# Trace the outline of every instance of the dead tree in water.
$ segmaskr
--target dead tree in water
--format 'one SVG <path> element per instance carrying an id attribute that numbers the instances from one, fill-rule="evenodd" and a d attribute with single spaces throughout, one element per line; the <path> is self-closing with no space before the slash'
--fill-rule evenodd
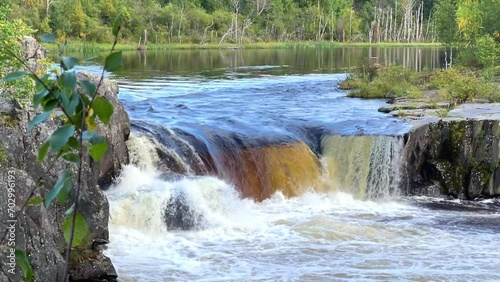
<path id="1" fill-rule="evenodd" d="M 427 28 L 425 34 L 423 25 L 424 21 L 424 4 L 422 0 L 419 4 L 416 0 L 405 0 L 401 1 L 396 1 L 394 7 L 387 6 L 386 4 L 377 4 L 374 8 L 374 19 L 370 26 L 368 33 L 370 42 L 405 42 L 409 43 L 416 42 L 428 41 L 431 39 L 429 29 L 431 25 L 430 21 L 427 22 Z M 398 6 L 403 12 L 398 19 Z"/>

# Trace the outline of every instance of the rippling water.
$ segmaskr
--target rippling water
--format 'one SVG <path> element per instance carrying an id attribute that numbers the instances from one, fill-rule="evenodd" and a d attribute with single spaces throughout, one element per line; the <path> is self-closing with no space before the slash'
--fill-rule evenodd
<path id="1" fill-rule="evenodd" d="M 106 254 L 110 256 L 122 281 L 411 281 L 498 281 L 500 261 L 500 214 L 494 210 L 465 209 L 461 203 L 451 210 L 448 204 L 432 205 L 437 200 L 426 198 L 391 198 L 378 201 L 360 200 L 349 194 L 337 191 L 322 193 L 310 189 L 298 197 L 288 198 L 279 192 L 262 202 L 241 198 L 232 184 L 213 176 L 188 176 L 171 178 L 156 170 L 154 150 L 144 143 L 133 157 L 139 161 L 126 167 L 115 185 L 106 192 L 110 203 L 110 243 Z M 279 140 L 304 140 L 311 130 L 320 131 L 321 135 L 339 134 L 400 135 L 410 130 L 408 124 L 376 111 L 386 102 L 382 100 L 363 100 L 347 98 L 344 92 L 336 89 L 336 85 L 346 74 L 335 74 L 338 69 L 316 71 L 301 69 L 300 60 L 280 60 L 252 65 L 236 60 L 234 65 L 212 64 L 213 60 L 197 62 L 179 58 L 179 62 L 189 62 L 190 66 L 178 64 L 176 69 L 163 69 L 162 56 L 155 59 L 148 56 L 144 67 L 125 63 L 125 70 L 111 75 L 120 85 L 120 98 L 132 118 L 203 136 L 227 132 L 237 134 L 242 141 L 266 135 Z M 195 229 L 190 231 L 167 231 L 164 215 L 167 201 L 180 190 L 186 196 L 188 206 L 200 216 Z M 311 61 L 321 62 L 319 57 L 312 57 Z M 195 70 L 186 74 L 184 68 Z M 92 65 L 86 69 L 96 70 Z"/>

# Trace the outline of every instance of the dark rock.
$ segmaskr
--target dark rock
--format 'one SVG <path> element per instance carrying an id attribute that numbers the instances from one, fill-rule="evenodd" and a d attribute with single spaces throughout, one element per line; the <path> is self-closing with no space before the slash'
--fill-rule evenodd
<path id="1" fill-rule="evenodd" d="M 199 227 L 202 219 L 202 215 L 200 213 L 193 209 L 191 205 L 190 205 L 186 196 L 183 191 L 178 191 L 172 195 L 167 203 L 164 215 L 165 222 L 167 226 L 168 230 L 191 230 Z"/>
<path id="2" fill-rule="evenodd" d="M 409 181 L 408 188 L 408 194 L 421 194 L 428 186 L 437 185 L 442 194 L 469 200 L 478 198 L 500 197 L 500 120 L 476 119 L 446 119 L 419 125 L 412 130 L 409 135 L 404 152 L 406 163 L 406 172 Z"/>
<path id="3" fill-rule="evenodd" d="M 37 71 L 39 67 L 44 67 L 42 66 L 38 66 L 37 64 L 38 60 L 45 58 L 46 53 L 46 49 L 37 42 L 35 38 L 29 36 L 25 36 L 22 45 L 24 52 L 24 56 L 28 64 L 33 71 Z"/>
<path id="4" fill-rule="evenodd" d="M 117 275 L 115 270 L 111 262 L 111 260 L 99 252 L 87 251 L 82 254 L 76 254 L 75 257 L 81 256 L 76 260 L 80 259 L 79 263 L 75 263 L 71 270 L 71 280 L 73 281 L 100 282 L 104 281 L 113 282 L 117 280 Z"/>
<path id="5" fill-rule="evenodd" d="M 114 105 L 114 112 L 110 120 L 110 124 L 109 126 L 99 123 L 97 127 L 97 132 L 106 136 L 108 144 L 108 150 L 99 163 L 99 185 L 104 188 L 110 184 L 121 168 L 121 164 L 128 163 L 128 152 L 125 142 L 128 138 L 130 134 L 130 121 L 128 116 L 117 96 L 119 91 L 116 82 L 104 79 L 96 94 L 102 96 L 109 100 Z M 81 80 L 92 81 L 96 86 L 99 83 L 100 77 L 93 73 L 84 71 L 77 74 L 77 78 Z"/>
<path id="6" fill-rule="evenodd" d="M 104 281 L 112 281 L 117 276 L 109 259 L 103 256 L 99 247 L 92 247 L 92 242 L 108 242 L 108 232 L 109 204 L 98 183 L 104 183 L 119 172 L 120 166 L 129 162 L 125 143 L 130 130 L 128 117 L 117 97 L 117 85 L 105 80 L 98 93 L 105 96 L 116 108 L 108 127 L 98 123 L 98 130 L 107 137 L 110 147 L 104 161 L 97 164 L 88 158 L 84 159 L 80 206 L 79 211 L 86 220 L 89 227 L 88 245 L 78 247 L 85 254 L 72 265 L 71 274 L 73 278 L 83 281 Z M 31 133 L 27 132 L 28 121 L 38 114 L 29 104 L 22 110 L 16 102 L 0 97 L 0 148 L 0 183 L 7 183 L 8 174 L 15 174 L 15 195 L 17 212 L 30 196 L 36 197 L 44 195 L 51 190 L 59 175 L 68 167 L 66 163 L 51 156 L 41 165 L 37 160 L 38 149 L 61 123 L 58 118 L 51 117 L 44 123 L 36 127 Z M 64 273 L 66 244 L 60 227 L 65 217 L 64 213 L 69 207 L 69 203 L 63 206 L 55 204 L 47 210 L 43 205 L 27 206 L 17 219 L 16 228 L 16 247 L 26 252 L 33 269 L 35 281 L 60 281 Z M 0 272 L 0 281 L 21 281 L 19 270 L 13 277 L 3 263 Z M 2 236 L 6 229 L 6 223 L 10 216 L 7 212 L 6 205 L 0 205 L 0 232 Z M 29 41 L 27 55 L 33 54 L 35 61 L 42 52 Z M 7 204 L 9 196 L 6 189 L 0 189 L 0 201 Z M 97 81 L 96 75 L 86 74 L 86 79 Z M 2 245 L 1 249 L 2 255 L 10 251 Z"/>

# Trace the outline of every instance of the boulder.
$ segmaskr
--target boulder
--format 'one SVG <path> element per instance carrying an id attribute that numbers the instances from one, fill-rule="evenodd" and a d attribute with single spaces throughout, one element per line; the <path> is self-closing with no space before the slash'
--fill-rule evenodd
<path id="1" fill-rule="evenodd" d="M 118 171 L 120 171 L 122 163 L 128 163 L 129 158 L 125 141 L 127 141 L 129 137 L 131 129 L 130 120 L 122 104 L 117 97 L 119 90 L 117 83 L 108 79 L 104 79 L 97 91 L 97 95 L 104 97 L 110 101 L 115 108 L 108 127 L 101 123 L 97 124 L 97 133 L 105 135 L 108 143 L 108 150 L 99 162 L 99 184 L 103 189 L 111 184 Z M 100 77 L 92 72 L 84 71 L 77 74 L 78 79 L 92 82 L 97 86 L 99 83 Z"/>
<path id="2" fill-rule="evenodd" d="M 409 135 L 404 151 L 406 163 L 406 172 L 408 179 L 407 194 L 420 194 L 428 188 L 436 184 L 440 189 L 441 194 L 466 199 L 491 198 L 500 196 L 500 120 L 495 119 L 473 118 L 466 119 L 450 118 L 423 124 L 413 128 Z"/>
<path id="3" fill-rule="evenodd" d="M 119 171 L 122 165 L 128 163 L 128 155 L 125 142 L 130 131 L 130 125 L 128 117 L 117 97 L 118 89 L 116 84 L 105 79 L 98 91 L 98 95 L 104 95 L 113 105 L 115 110 L 108 127 L 98 123 L 98 131 L 107 137 L 109 149 L 101 162 L 97 164 L 88 158 L 84 159 L 80 206 L 79 210 L 89 225 L 89 236 L 85 240 L 86 244 L 75 251 L 70 272 L 73 281 L 115 281 L 116 273 L 109 259 L 103 255 L 101 250 L 97 245 L 107 242 L 108 235 L 109 204 L 99 184 L 107 184 Z M 0 182 L 4 184 L 10 175 L 15 175 L 15 192 L 16 212 L 20 211 L 22 206 L 28 198 L 44 195 L 51 190 L 60 174 L 68 167 L 66 163 L 51 156 L 41 165 L 37 160 L 38 149 L 62 122 L 56 117 L 51 117 L 44 123 L 36 127 L 31 133 L 27 132 L 28 121 L 39 113 L 28 104 L 22 109 L 19 104 L 0 96 Z M 25 251 L 28 256 L 34 272 L 34 281 L 59 281 L 64 274 L 66 246 L 61 228 L 69 203 L 63 206 L 56 203 L 47 210 L 43 205 L 27 206 L 18 216 L 15 230 L 16 248 Z M 21 281 L 19 266 L 14 276 L 8 272 L 8 267 L 3 264 L 0 270 L 0 281 Z M 10 215 L 5 205 L 0 205 L 0 233 L 5 232 Z M 100 79 L 91 73 L 79 74 L 79 78 L 86 79 L 96 82 Z M 7 204 L 9 196 L 6 189 L 0 189 L 0 201 Z M 42 53 L 40 48 L 29 47 L 37 57 Z M 10 250 L 2 244 L 1 251 L 2 255 L 8 255 Z M 33 53 L 28 50 L 27 56 Z M 32 41 L 27 45 L 32 47 Z"/>

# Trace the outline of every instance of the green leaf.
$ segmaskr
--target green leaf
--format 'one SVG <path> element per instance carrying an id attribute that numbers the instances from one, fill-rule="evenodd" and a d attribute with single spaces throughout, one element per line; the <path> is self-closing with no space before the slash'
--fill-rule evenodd
<path id="1" fill-rule="evenodd" d="M 97 162 L 99 162 L 99 161 L 106 152 L 107 150 L 107 143 L 97 143 L 99 144 L 92 145 L 91 144 L 89 153 L 93 159 Z"/>
<path id="2" fill-rule="evenodd" d="M 106 141 L 106 140 L 105 136 L 96 134 L 94 134 L 89 140 L 91 144 L 96 145 L 96 144 L 105 143 Z"/>
<path id="3" fill-rule="evenodd" d="M 61 82 L 62 82 L 64 87 L 72 90 L 73 91 L 75 89 L 77 80 L 76 77 L 75 72 L 73 71 L 65 71 L 60 77 Z"/>
<path id="4" fill-rule="evenodd" d="M 71 171 L 68 168 L 63 174 L 59 176 L 58 180 L 54 186 L 54 188 L 45 195 L 45 207 L 48 209 L 56 197 L 59 203 L 64 202 L 64 201 L 72 187 L 73 186 L 72 175 Z"/>
<path id="5" fill-rule="evenodd" d="M 69 147 L 77 151 L 79 151 L 81 147 L 81 146 L 79 142 L 76 137 L 72 136 L 68 141 L 68 143 L 67 143 Z"/>
<path id="6" fill-rule="evenodd" d="M 40 41 L 44 43 L 51 43 L 55 42 L 56 38 L 54 34 L 45 34 L 40 37 Z"/>
<path id="7" fill-rule="evenodd" d="M 72 178 L 69 178 L 68 180 L 63 183 L 63 186 L 56 198 L 59 204 L 62 205 L 64 204 L 67 199 L 70 192 L 73 188 L 73 182 Z"/>
<path id="8" fill-rule="evenodd" d="M 80 102 L 79 95 L 76 91 L 74 91 L 70 94 L 70 98 L 68 104 L 66 108 L 66 112 L 71 116 L 74 114 L 79 103 Z"/>
<path id="9" fill-rule="evenodd" d="M 96 85 L 93 83 L 89 81 L 84 80 L 80 80 L 79 83 L 81 87 L 82 87 L 86 94 L 90 96 L 90 97 L 94 97 L 94 96 L 96 92 Z"/>
<path id="10" fill-rule="evenodd" d="M 52 111 L 46 111 L 48 112 L 44 112 L 36 116 L 29 122 L 28 127 L 28 132 L 32 132 L 30 131 L 37 125 L 43 122 L 50 116 L 51 112 Z"/>
<path id="11" fill-rule="evenodd" d="M 46 141 L 40 148 L 38 151 L 38 160 L 41 164 L 43 162 L 45 158 L 47 153 L 50 146 L 50 141 Z"/>
<path id="12" fill-rule="evenodd" d="M 30 206 L 34 206 L 39 204 L 43 202 L 44 201 L 43 197 L 33 197 L 35 198 L 31 198 L 28 202 L 29 207 Z"/>
<path id="13" fill-rule="evenodd" d="M 59 89 L 61 90 L 56 90 L 54 93 L 55 95 L 59 100 L 62 107 L 67 108 L 69 103 L 69 98 L 67 93 L 65 90 L 67 89 Z"/>
<path id="14" fill-rule="evenodd" d="M 83 242 L 88 233 L 88 226 L 85 220 L 81 214 L 77 211 L 75 219 L 75 224 L 74 228 L 73 239 L 71 247 L 80 246 Z M 63 233 L 66 243 L 69 244 L 70 239 L 72 231 L 72 224 L 73 214 L 68 215 L 63 223 L 62 228 Z"/>
<path id="15" fill-rule="evenodd" d="M 37 77 L 33 74 L 28 75 L 35 81 L 37 90 L 39 91 L 42 89 L 38 90 L 38 88 L 44 88 L 43 84 L 39 81 L 41 81 L 46 84 L 47 84 L 47 80 L 49 79 L 51 75 L 49 74 L 44 75 L 43 77 L 39 78 L 39 80 L 38 81 Z"/>
<path id="16" fill-rule="evenodd" d="M 58 107 L 58 101 L 56 99 L 50 98 L 45 100 L 43 104 L 42 102 L 42 107 L 45 112 L 50 111 L 51 111 L 57 107 Z"/>
<path id="17" fill-rule="evenodd" d="M 78 165 L 80 164 L 80 159 L 78 155 L 74 153 L 67 153 L 63 155 L 63 159 L 64 159 L 69 162 Z"/>
<path id="18" fill-rule="evenodd" d="M 97 97 L 94 101 L 92 105 L 92 108 L 102 122 L 106 125 L 109 123 L 110 118 L 114 111 L 113 106 L 106 98 L 102 97 Z"/>
<path id="19" fill-rule="evenodd" d="M 122 60 L 122 51 L 118 51 L 113 53 L 112 53 L 106 57 L 104 69 L 110 72 L 118 70 L 121 66 Z"/>
<path id="20" fill-rule="evenodd" d="M 24 251 L 16 249 L 15 252 L 15 257 L 17 262 L 21 268 L 24 274 L 24 281 L 27 282 L 32 282 L 33 280 L 33 274 L 32 267 L 27 256 L 26 255 Z"/>
<path id="21" fill-rule="evenodd" d="M 65 70 L 69 70 L 73 68 L 74 66 L 78 64 L 78 59 L 77 59 L 73 57 L 69 57 L 61 56 L 61 61 L 60 63 L 61 67 Z"/>
<path id="22" fill-rule="evenodd" d="M 8 74 L 3 78 L 3 82 L 7 82 L 19 79 L 27 75 L 29 73 L 26 71 L 16 71 Z M 121 56 L 120 59 L 121 61 Z"/>
<path id="23" fill-rule="evenodd" d="M 86 141 L 89 141 L 90 140 L 97 134 L 96 131 L 89 131 L 87 130 L 83 132 L 82 139 Z"/>
<path id="24" fill-rule="evenodd" d="M 43 88 L 42 90 L 33 96 L 33 101 L 35 108 L 39 106 L 43 98 L 45 98 L 49 93 L 49 91 L 47 89 Z"/>
<path id="25" fill-rule="evenodd" d="M 89 98 L 85 95 L 82 95 L 80 96 L 83 101 L 85 105 L 85 109 L 90 103 L 90 102 Z"/>
<path id="26" fill-rule="evenodd" d="M 66 210 L 64 214 L 67 216 L 73 213 L 75 205 L 75 203 L 73 203 L 70 208 Z"/>
<path id="27" fill-rule="evenodd" d="M 57 151 L 67 144 L 69 138 L 73 136 L 75 131 L 75 126 L 73 125 L 64 125 L 55 131 L 49 139 L 51 143 L 51 147 L 52 151 Z"/>
<path id="28" fill-rule="evenodd" d="M 121 28 L 122 20 L 122 16 L 121 11 L 116 17 L 113 23 L 112 32 L 113 36 L 117 37 L 116 36 L 118 35 L 119 31 Z"/>

